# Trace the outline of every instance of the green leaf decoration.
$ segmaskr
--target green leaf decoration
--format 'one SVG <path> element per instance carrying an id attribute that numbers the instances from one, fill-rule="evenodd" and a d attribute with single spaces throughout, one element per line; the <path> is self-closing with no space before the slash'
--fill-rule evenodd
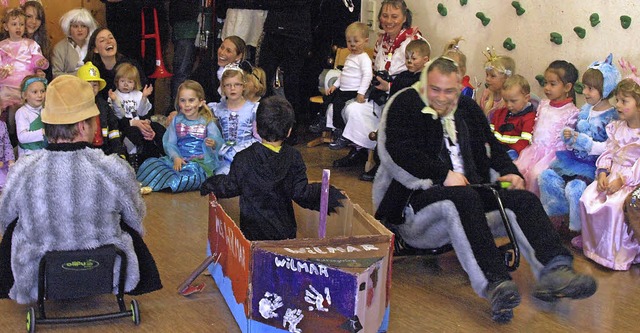
<path id="1" fill-rule="evenodd" d="M 622 15 L 621 17 L 620 15 L 620 20 L 622 28 L 627 29 L 631 24 L 631 17 L 630 17 L 626 15 Z"/>
<path id="2" fill-rule="evenodd" d="M 469 0 L 460 0 L 460 5 L 463 6 L 467 5 L 468 1 Z"/>
<path id="3" fill-rule="evenodd" d="M 511 51 L 516 48 L 516 44 L 514 43 L 510 37 L 509 37 L 505 39 L 503 43 L 503 47 L 508 50 Z"/>
<path id="4" fill-rule="evenodd" d="M 540 74 L 539 74 L 534 77 L 542 88 L 545 84 L 545 80 L 544 75 Z"/>
<path id="5" fill-rule="evenodd" d="M 590 20 L 591 26 L 593 27 L 597 26 L 600 22 L 599 14 L 597 13 L 593 13 L 592 15 L 591 13 Z"/>
<path id="6" fill-rule="evenodd" d="M 556 32 L 552 32 L 551 34 L 550 32 L 550 41 L 558 45 L 561 45 L 563 41 L 562 40 L 562 35 Z"/>
<path id="7" fill-rule="evenodd" d="M 490 23 L 491 19 L 486 16 L 483 12 L 477 12 L 476 15 L 477 18 L 480 19 L 483 25 L 483 26 L 487 26 Z"/>
<path id="8" fill-rule="evenodd" d="M 446 7 L 441 3 L 440 2 L 437 6 L 437 10 L 440 15 L 444 17 L 447 16 L 448 12 Z"/>
<path id="9" fill-rule="evenodd" d="M 586 35 L 586 30 L 584 28 L 577 26 L 572 30 L 577 34 L 577 35 L 579 38 L 584 39 Z"/>
<path id="10" fill-rule="evenodd" d="M 578 81 L 578 82 L 575 83 L 574 88 L 574 89 L 577 94 L 583 94 L 584 85 L 583 83 Z"/>
<path id="11" fill-rule="evenodd" d="M 512 1 L 511 5 L 516 9 L 516 13 L 519 17 L 520 16 L 524 14 L 526 10 L 523 8 L 522 8 L 521 4 L 517 1 Z"/>

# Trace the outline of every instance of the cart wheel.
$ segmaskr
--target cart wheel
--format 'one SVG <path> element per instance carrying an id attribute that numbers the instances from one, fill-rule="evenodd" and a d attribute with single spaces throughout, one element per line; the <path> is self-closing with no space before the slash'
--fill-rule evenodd
<path id="1" fill-rule="evenodd" d="M 36 318 L 35 309 L 31 306 L 27 312 L 26 319 L 26 326 L 27 332 L 31 333 L 35 333 L 36 323 Z"/>
<path id="2" fill-rule="evenodd" d="M 140 317 L 139 306 L 137 300 L 133 299 L 130 306 L 132 313 L 132 319 L 136 326 L 140 324 Z"/>

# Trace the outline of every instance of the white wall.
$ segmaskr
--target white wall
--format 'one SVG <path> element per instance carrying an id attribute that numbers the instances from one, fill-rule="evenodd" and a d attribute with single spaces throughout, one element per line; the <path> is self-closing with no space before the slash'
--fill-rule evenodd
<path id="1" fill-rule="evenodd" d="M 467 56 L 468 75 L 483 83 L 485 77 L 483 65 L 486 60 L 482 52 L 488 46 L 494 46 L 497 53 L 510 56 L 516 60 L 516 72 L 526 77 L 529 81 L 535 94 L 543 97 L 542 90 L 534 77 L 538 74 L 542 74 L 549 63 L 557 59 L 567 60 L 576 66 L 581 75 L 594 60 L 602 60 L 612 51 L 615 63 L 622 56 L 640 68 L 640 0 L 524 0 L 518 1 L 526 11 L 522 16 L 517 16 L 510 0 L 468 0 L 467 6 L 461 6 L 459 0 L 404 0 L 413 13 L 413 25 L 418 27 L 432 45 L 432 57 L 440 55 L 446 42 L 457 36 L 462 36 L 466 39 L 459 46 Z M 373 16 L 376 16 L 381 0 L 363 0 L 363 14 L 362 19 L 365 24 L 372 15 L 368 10 L 371 6 L 375 6 Z M 563 42 L 560 46 L 552 43 L 549 36 L 550 32 L 559 32 L 563 37 Z M 492 20 L 485 28 L 474 15 L 480 11 Z M 632 19 L 631 26 L 626 30 L 621 27 L 620 15 L 629 15 Z M 512 51 L 505 50 L 502 45 L 506 37 L 511 37 L 517 47 Z M 595 27 L 591 27 L 589 17 L 594 12 L 599 14 L 601 23 Z M 574 26 L 582 26 L 586 31 L 586 38 L 580 39 L 573 31 Z M 436 11 L 438 3 L 443 3 L 449 12 L 445 18 Z M 584 103 L 583 98 L 578 94 L 578 107 Z M 377 21 L 373 25 L 377 31 Z"/>

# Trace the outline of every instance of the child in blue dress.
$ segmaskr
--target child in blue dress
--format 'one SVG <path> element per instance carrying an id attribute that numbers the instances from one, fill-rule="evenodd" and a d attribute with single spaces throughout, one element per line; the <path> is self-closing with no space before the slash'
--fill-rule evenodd
<path id="1" fill-rule="evenodd" d="M 612 121 L 618 119 L 618 113 L 609 101 L 621 77 L 620 73 L 613 63 L 613 57 L 611 53 L 605 60 L 592 63 L 583 75 L 582 80 L 584 87 L 583 92 L 586 102 L 578 114 L 578 120 L 574 129 L 565 126 L 558 135 L 563 139 L 566 149 L 556 152 L 556 159 L 551 163 L 550 168 L 542 172 L 539 177 L 540 196 L 543 206 L 557 228 L 563 233 L 569 231 L 576 232 L 581 230 L 581 223 L 579 201 L 586 187 L 593 181 L 596 174 L 596 160 L 605 150 L 607 137 L 606 126 Z M 569 214 L 568 230 L 564 217 Z"/>
<path id="2" fill-rule="evenodd" d="M 149 158 L 141 165 L 137 173 L 137 179 L 145 186 L 149 186 L 155 191 L 170 189 L 173 193 L 197 190 L 207 177 L 212 175 L 219 166 L 218 150 L 221 146 L 223 141 L 214 116 L 205 103 L 205 93 L 201 85 L 195 81 L 186 80 L 178 88 L 175 106 L 179 113 L 171 122 L 163 137 L 163 146 L 167 156 L 159 158 Z"/>
<path id="3" fill-rule="evenodd" d="M 214 116 L 219 120 L 222 135 L 224 142 L 219 151 L 221 166 L 216 170 L 216 174 L 228 174 L 231 163 L 235 155 L 239 152 L 255 143 L 260 141 L 254 135 L 256 112 L 257 105 L 246 99 L 243 95 L 246 82 L 244 73 L 240 68 L 234 67 L 229 67 L 223 73 L 221 79 L 221 86 L 224 97 L 220 103 L 210 103 L 209 106 L 213 111 Z"/>

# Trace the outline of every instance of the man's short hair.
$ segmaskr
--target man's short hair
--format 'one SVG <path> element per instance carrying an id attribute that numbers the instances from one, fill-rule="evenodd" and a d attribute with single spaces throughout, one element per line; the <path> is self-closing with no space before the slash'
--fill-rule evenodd
<path id="1" fill-rule="evenodd" d="M 438 69 L 441 73 L 446 74 L 455 73 L 460 74 L 459 68 L 456 62 L 450 58 L 444 57 L 439 57 L 434 60 L 429 66 L 426 73 L 429 73 L 435 69 Z"/>
<path id="2" fill-rule="evenodd" d="M 289 133 L 289 131 L 295 123 L 295 117 L 293 107 L 285 98 L 278 96 L 271 96 L 261 100 L 257 110 L 256 119 L 256 125 L 258 133 L 262 139 L 271 142 L 281 141 L 286 139 Z"/>

